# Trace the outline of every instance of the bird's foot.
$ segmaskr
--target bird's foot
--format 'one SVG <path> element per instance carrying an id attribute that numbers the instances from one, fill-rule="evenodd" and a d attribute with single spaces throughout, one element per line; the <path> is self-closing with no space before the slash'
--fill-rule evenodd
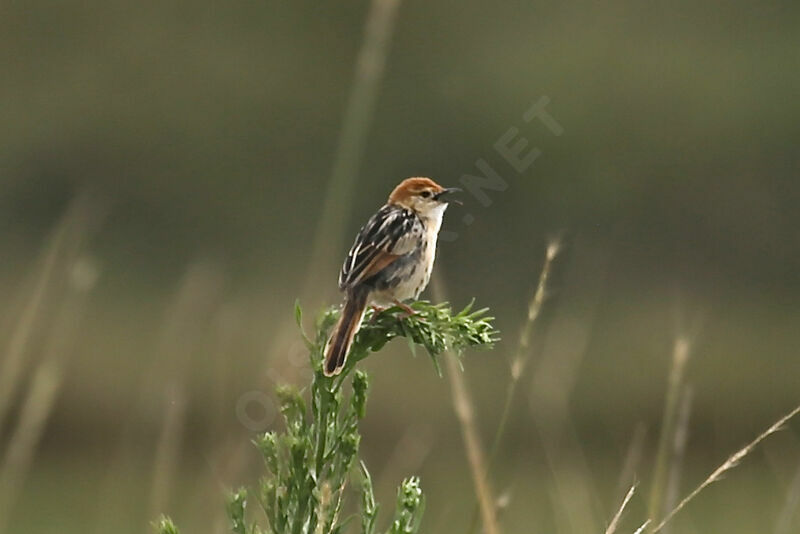
<path id="1" fill-rule="evenodd" d="M 369 324 L 371 324 L 375 322 L 379 314 L 383 312 L 386 308 L 384 307 L 379 306 L 375 305 L 370 305 L 371 310 L 372 308 L 373 313 L 371 317 L 370 316 Z"/>
<path id="2" fill-rule="evenodd" d="M 407 314 L 399 319 L 404 319 L 414 315 L 416 315 L 416 311 L 408 305 L 394 298 L 393 303 L 400 308 Z"/>

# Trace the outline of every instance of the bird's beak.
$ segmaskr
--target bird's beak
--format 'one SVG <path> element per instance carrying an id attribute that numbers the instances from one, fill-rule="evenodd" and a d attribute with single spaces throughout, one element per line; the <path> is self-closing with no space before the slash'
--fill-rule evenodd
<path id="1" fill-rule="evenodd" d="M 457 200 L 451 200 L 441 197 L 446 197 L 453 193 L 461 192 L 462 190 L 459 188 L 445 188 L 434 196 L 434 199 L 441 202 L 453 202 L 461 205 L 461 202 Z"/>

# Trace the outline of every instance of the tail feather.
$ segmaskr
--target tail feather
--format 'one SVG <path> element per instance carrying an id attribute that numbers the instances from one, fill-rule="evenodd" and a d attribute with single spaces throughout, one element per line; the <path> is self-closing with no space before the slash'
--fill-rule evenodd
<path id="1" fill-rule="evenodd" d="M 365 291 L 347 295 L 341 315 L 326 346 L 325 352 L 324 373 L 327 377 L 339 374 L 345 365 L 346 359 L 356 333 L 359 329 L 366 308 L 367 296 Z"/>

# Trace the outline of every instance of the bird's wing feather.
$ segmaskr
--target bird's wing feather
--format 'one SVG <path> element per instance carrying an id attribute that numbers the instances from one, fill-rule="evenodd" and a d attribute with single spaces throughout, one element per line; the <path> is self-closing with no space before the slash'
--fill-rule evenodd
<path id="1" fill-rule="evenodd" d="M 405 209 L 391 205 L 386 205 L 377 212 L 361 229 L 343 265 L 339 280 L 340 289 L 350 288 L 362 281 L 367 279 L 389 266 L 403 254 L 407 252 L 405 244 L 407 240 L 403 238 L 413 225 L 415 215 Z"/>

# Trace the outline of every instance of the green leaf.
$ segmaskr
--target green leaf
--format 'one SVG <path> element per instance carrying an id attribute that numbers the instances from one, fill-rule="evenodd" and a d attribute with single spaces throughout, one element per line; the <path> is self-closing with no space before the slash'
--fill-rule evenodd
<path id="1" fill-rule="evenodd" d="M 267 466 L 273 475 L 277 475 L 278 471 L 278 464 L 279 460 L 278 455 L 278 446 L 277 437 L 274 432 L 266 432 L 254 440 L 254 442 L 261 452 Z"/>
<path id="2" fill-rule="evenodd" d="M 296 323 L 299 329 L 304 343 L 307 349 L 311 350 L 314 344 L 308 337 L 304 329 L 302 322 L 302 310 L 298 299 L 296 299 L 294 308 L 295 318 Z"/>
<path id="3" fill-rule="evenodd" d="M 276 391 L 280 405 L 280 409 L 286 421 L 288 427 L 296 431 L 302 429 L 305 424 L 305 403 L 299 392 L 294 388 L 290 386 L 279 386 Z"/>
<path id="4" fill-rule="evenodd" d="M 396 507 L 395 516 L 388 534 L 414 534 L 418 531 L 424 509 L 424 497 L 419 485 L 419 480 L 416 476 L 404 480 L 398 491 L 397 503 Z"/>
<path id="5" fill-rule="evenodd" d="M 400 321 L 400 325 L 402 330 L 403 335 L 406 339 L 409 349 L 415 359 L 417 355 L 416 352 L 416 344 L 414 341 L 413 337 L 408 330 L 407 330 L 403 321 Z"/>
<path id="6" fill-rule="evenodd" d="M 368 387 L 369 387 L 368 377 L 366 373 L 356 369 L 353 380 L 353 390 L 352 405 L 355 413 L 358 419 L 363 419 L 366 413 L 366 403 Z"/>
<path id="7" fill-rule="evenodd" d="M 302 332 L 302 310 L 299 301 L 299 299 L 296 299 L 294 309 L 295 316 L 295 320 L 298 326 L 301 330 Z"/>
<path id="8" fill-rule="evenodd" d="M 173 522 L 169 517 L 162 515 L 154 525 L 155 529 L 158 534 L 179 534 L 179 529 L 175 526 Z"/>
<path id="9" fill-rule="evenodd" d="M 247 534 L 247 530 L 245 520 L 245 514 L 247 494 L 247 489 L 241 488 L 230 496 L 227 509 L 229 518 L 231 523 L 231 530 L 236 534 Z"/>
<path id="10" fill-rule="evenodd" d="M 365 463 L 361 460 L 360 465 L 360 469 L 362 476 L 362 485 L 361 489 L 362 499 L 361 518 L 362 534 L 374 534 L 375 530 L 379 506 L 375 501 L 373 486 L 371 477 Z"/>

